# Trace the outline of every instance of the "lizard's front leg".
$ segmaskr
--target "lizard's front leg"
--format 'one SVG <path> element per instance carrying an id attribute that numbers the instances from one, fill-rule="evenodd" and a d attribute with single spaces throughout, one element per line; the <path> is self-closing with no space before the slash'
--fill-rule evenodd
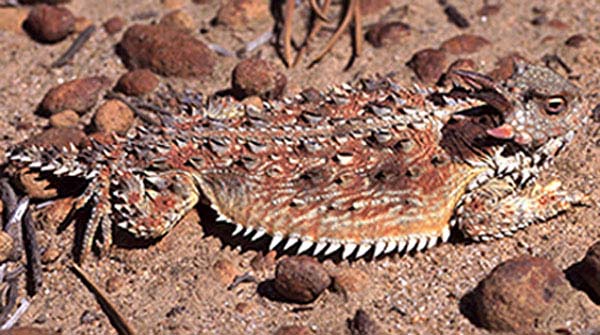
<path id="1" fill-rule="evenodd" d="M 572 193 L 561 189 L 561 181 L 555 180 L 543 186 L 536 184 L 532 187 L 521 189 L 510 178 L 502 179 L 495 178 L 465 196 L 464 201 L 457 208 L 455 214 L 459 229 L 468 237 L 477 241 L 503 237 L 512 235 L 516 230 L 521 229 L 533 223 L 545 221 L 571 208 L 573 204 L 580 203 L 584 197 L 578 193 Z"/>
<path id="2" fill-rule="evenodd" d="M 138 174 L 121 175 L 118 181 L 114 183 L 114 190 L 112 194 L 114 201 L 114 210 L 118 226 L 129 231 L 136 237 L 149 239 L 156 238 L 164 235 L 196 205 L 199 199 L 199 191 L 193 177 L 185 171 L 167 171 L 165 172 L 145 172 Z"/>

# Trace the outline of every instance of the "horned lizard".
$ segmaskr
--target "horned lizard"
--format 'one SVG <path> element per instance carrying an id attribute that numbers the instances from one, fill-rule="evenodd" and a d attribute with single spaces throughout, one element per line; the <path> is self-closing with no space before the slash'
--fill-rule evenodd
<path id="1" fill-rule="evenodd" d="M 464 87 L 445 92 L 417 87 L 406 90 L 390 80 L 364 81 L 353 86 L 346 84 L 334 87 L 327 93 L 309 92 L 281 100 L 265 102 L 262 109 L 246 106 L 229 99 L 210 100 L 202 104 L 182 104 L 182 112 L 164 119 L 162 126 L 142 125 L 121 136 L 114 134 L 91 137 L 88 145 L 60 149 L 35 146 L 18 146 L 9 153 L 10 164 L 13 171 L 34 170 L 48 178 L 79 177 L 86 186 L 73 205 L 76 211 L 88 205 L 91 209 L 82 244 L 83 256 L 90 251 L 97 231 L 101 231 L 101 253 L 105 254 L 111 245 L 113 224 L 141 239 L 157 238 L 165 234 L 202 199 L 207 199 L 219 216 L 218 221 L 232 223 L 233 235 L 242 234 L 253 241 L 270 235 L 270 248 L 296 248 L 296 252 L 327 255 L 340 251 L 342 257 L 361 257 L 371 251 L 374 258 L 386 253 L 426 249 L 448 239 L 454 226 L 472 240 L 486 240 L 506 236 L 532 223 L 543 221 L 569 208 L 581 199 L 581 195 L 563 190 L 558 180 L 542 186 L 534 182 L 540 171 L 552 161 L 585 122 L 590 107 L 577 88 L 559 75 L 544 67 L 520 63 L 511 77 L 501 83 L 474 72 L 456 71 Z"/>

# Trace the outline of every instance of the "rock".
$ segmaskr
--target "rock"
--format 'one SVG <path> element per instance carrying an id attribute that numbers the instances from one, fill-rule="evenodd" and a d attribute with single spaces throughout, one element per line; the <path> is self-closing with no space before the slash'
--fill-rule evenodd
<path id="1" fill-rule="evenodd" d="M 490 44 L 488 40 L 478 35 L 468 34 L 462 34 L 451 38 L 442 43 L 440 49 L 444 50 L 449 53 L 457 55 L 464 54 L 469 54 L 477 52 L 483 47 Z"/>
<path id="2" fill-rule="evenodd" d="M 254 305 L 247 303 L 243 302 L 239 302 L 241 303 L 236 304 L 235 309 L 236 312 L 242 314 L 246 314 L 250 312 L 254 309 Z"/>
<path id="3" fill-rule="evenodd" d="M 77 79 L 64 83 L 49 90 L 42 101 L 40 107 L 41 111 L 50 115 L 58 113 L 69 109 L 81 114 L 85 112 L 95 105 L 100 91 L 106 87 L 109 80 L 105 77 L 89 77 L 87 78 Z"/>
<path id="4" fill-rule="evenodd" d="M 166 76 L 189 77 L 196 77 L 200 78 L 211 74 L 216 61 L 214 53 L 204 44 L 190 35 L 179 30 L 161 25 L 137 25 L 128 28 L 119 44 L 119 52 L 125 64 L 131 69 L 148 68 L 155 72 Z"/>
<path id="5" fill-rule="evenodd" d="M 565 45 L 571 47 L 576 48 L 580 48 L 583 44 L 583 43 L 587 41 L 587 37 L 585 35 L 581 34 L 575 34 L 570 37 L 565 41 Z"/>
<path id="6" fill-rule="evenodd" d="M 62 7 L 58 7 L 42 4 L 34 7 L 30 12 L 24 24 L 31 37 L 40 42 L 51 43 L 59 41 L 65 38 L 75 30 L 75 18 L 71 12 L 67 9 Z"/>
<path id="7" fill-rule="evenodd" d="M 55 262 L 61 254 L 59 249 L 54 246 L 50 246 L 43 251 L 40 257 L 42 264 L 47 265 Z"/>
<path id="8" fill-rule="evenodd" d="M 407 64 L 415 73 L 420 80 L 427 84 L 432 84 L 436 82 L 443 73 L 447 65 L 447 61 L 445 52 L 437 49 L 424 49 L 414 54 L 411 60 Z"/>
<path id="9" fill-rule="evenodd" d="M 133 124 L 134 118 L 134 113 L 126 104 L 119 100 L 114 99 L 107 101 L 99 107 L 94 116 L 94 125 L 97 131 L 107 133 L 114 132 L 122 135 L 127 132 Z"/>
<path id="10" fill-rule="evenodd" d="M 109 277 L 106 282 L 106 291 L 109 293 L 113 293 L 119 291 L 126 283 L 126 282 L 122 276 L 118 275 L 114 275 L 110 277 Z"/>
<path id="11" fill-rule="evenodd" d="M 489 330 L 523 332 L 531 331 L 542 324 L 544 319 L 563 304 L 570 291 L 570 287 L 562 272 L 553 265 L 550 261 L 543 258 L 528 256 L 521 256 L 498 265 L 479 285 L 473 295 L 473 310 L 482 326 Z"/>
<path id="12" fill-rule="evenodd" d="M 270 17 L 269 1 L 265 0 L 229 0 L 221 5 L 217 13 L 216 19 L 216 23 L 233 28 L 242 28 L 246 29 L 250 25 L 258 24 L 267 21 Z"/>
<path id="13" fill-rule="evenodd" d="M 331 283 L 331 279 L 327 272 L 320 263 L 313 258 L 308 256 L 296 256 L 284 259 L 278 263 L 275 275 L 274 288 L 281 296 L 291 301 L 301 303 L 307 303 L 316 299 Z"/>
<path id="14" fill-rule="evenodd" d="M 195 30 L 195 25 L 194 21 L 191 16 L 183 11 L 179 10 L 175 10 L 167 14 L 161 18 L 160 23 L 161 25 L 180 30 L 183 32 L 190 33 Z"/>
<path id="15" fill-rule="evenodd" d="M 230 260 L 222 258 L 216 261 L 213 265 L 213 271 L 217 280 L 224 285 L 229 285 L 233 282 L 235 278 L 241 274 L 240 268 Z"/>
<path id="16" fill-rule="evenodd" d="M 242 61 L 234 68 L 232 76 L 232 86 L 234 94 L 237 98 L 241 99 L 248 96 L 257 95 L 264 99 L 271 99 L 281 96 L 285 89 L 287 83 L 287 79 L 284 74 L 278 71 L 276 66 L 272 63 L 261 59 L 256 59 L 250 58 Z"/>
<path id="17" fill-rule="evenodd" d="M 477 15 L 482 17 L 486 17 L 493 16 L 499 13 L 502 7 L 500 4 L 488 4 L 486 3 L 477 11 Z"/>
<path id="18" fill-rule="evenodd" d="M 22 7 L 0 7 L 0 31 L 11 31 L 15 33 L 22 33 L 23 31 L 22 27 L 28 15 L 28 10 Z"/>
<path id="19" fill-rule="evenodd" d="M 361 14 L 365 16 L 376 14 L 381 11 L 385 9 L 391 5 L 391 1 L 389 0 L 370 0 L 366 1 L 360 1 L 359 5 L 360 7 Z"/>
<path id="20" fill-rule="evenodd" d="M 489 76 L 496 81 L 502 81 L 507 79 L 514 73 L 516 62 L 520 60 L 525 60 L 519 55 L 515 53 L 514 54 L 510 54 L 501 58 L 496 61 L 496 66 L 493 70 L 488 73 Z"/>
<path id="21" fill-rule="evenodd" d="M 80 33 L 84 31 L 86 29 L 94 23 L 89 19 L 85 17 L 81 17 L 81 16 L 75 18 L 74 31 L 76 33 Z"/>
<path id="22" fill-rule="evenodd" d="M 65 110 L 51 116 L 49 122 L 52 127 L 59 128 L 73 128 L 77 127 L 79 120 L 79 115 L 75 111 L 71 110 Z"/>
<path id="23" fill-rule="evenodd" d="M 115 90 L 119 91 L 129 96 L 141 96 L 151 92 L 158 86 L 159 80 L 157 76 L 151 71 L 147 69 L 137 69 L 129 72 L 120 77 L 117 83 Z"/>
<path id="24" fill-rule="evenodd" d="M 361 309 L 358 309 L 353 319 L 348 320 L 348 327 L 350 331 L 351 335 L 373 335 L 380 334 L 380 331 L 376 323 L 370 318 L 368 314 Z"/>
<path id="25" fill-rule="evenodd" d="M 126 23 L 125 19 L 120 16 L 113 16 L 103 23 L 103 27 L 105 30 L 107 34 L 111 35 L 115 34 L 123 29 Z"/>
<path id="26" fill-rule="evenodd" d="M 288 326 L 283 326 L 278 329 L 274 334 L 275 335 L 311 335 L 313 334 L 308 327 L 303 326 L 287 325 Z"/>
<path id="27" fill-rule="evenodd" d="M 62 148 L 70 145 L 71 143 L 76 146 L 80 146 L 87 138 L 85 133 L 79 129 L 69 128 L 50 128 L 37 135 L 32 137 L 25 142 L 25 145 L 35 145 L 48 148 L 51 147 Z"/>
<path id="28" fill-rule="evenodd" d="M 600 240 L 590 247 L 585 257 L 581 263 L 580 270 L 578 273 L 580 276 L 599 298 L 600 296 Z"/>
<path id="29" fill-rule="evenodd" d="M 392 22 L 386 22 L 378 23 L 370 29 L 367 33 L 366 39 L 375 47 L 378 48 L 386 46 L 390 46 L 399 43 L 406 37 L 410 35 L 410 27 L 406 24 L 397 20 Z"/>
<path id="30" fill-rule="evenodd" d="M 369 283 L 369 279 L 368 275 L 364 272 L 358 269 L 344 269 L 333 276 L 333 289 L 336 291 L 341 293 L 346 296 L 351 293 L 356 293 L 365 290 Z"/>
<path id="31" fill-rule="evenodd" d="M 13 251 L 14 243 L 13 238 L 6 232 L 2 230 L 0 230 L 0 264 L 4 263 L 11 255 Z"/>

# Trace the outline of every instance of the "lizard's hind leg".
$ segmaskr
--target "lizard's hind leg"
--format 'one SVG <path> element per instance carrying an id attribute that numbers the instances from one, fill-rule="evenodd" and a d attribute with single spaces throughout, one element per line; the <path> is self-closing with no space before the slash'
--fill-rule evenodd
<path id="1" fill-rule="evenodd" d="M 571 193 L 562 189 L 560 181 L 555 180 L 545 185 L 536 184 L 532 187 L 521 189 L 509 178 L 501 179 L 492 179 L 482 186 L 466 195 L 463 202 L 456 210 L 455 214 L 459 229 L 468 237 L 477 241 L 483 241 L 493 238 L 499 238 L 512 235 L 516 230 L 524 228 L 533 223 L 545 221 L 571 208 L 573 204 L 580 203 L 585 197 L 578 193 Z"/>

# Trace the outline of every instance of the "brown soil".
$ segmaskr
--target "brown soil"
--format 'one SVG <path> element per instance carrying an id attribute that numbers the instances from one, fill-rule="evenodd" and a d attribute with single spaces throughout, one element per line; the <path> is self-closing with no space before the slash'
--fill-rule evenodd
<path id="1" fill-rule="evenodd" d="M 258 252 L 265 249 L 265 242 L 239 247 L 240 239 L 232 240 L 225 235 L 226 230 L 203 222 L 193 212 L 162 240 L 150 246 L 128 247 L 122 243 L 113 248 L 110 257 L 100 260 L 92 256 L 83 266 L 100 286 L 110 288 L 109 296 L 128 320 L 143 334 L 272 334 L 281 326 L 293 324 L 307 326 L 316 334 L 348 334 L 346 322 L 360 308 L 366 311 L 384 332 L 392 334 L 487 334 L 485 330 L 476 327 L 460 311 L 460 300 L 493 268 L 502 261 L 524 254 L 550 258 L 560 269 L 566 269 L 584 256 L 588 247 L 600 237 L 600 217 L 597 205 L 579 208 L 548 222 L 519 232 L 513 237 L 487 243 L 475 244 L 457 240 L 414 255 L 388 257 L 375 261 L 335 262 L 325 259 L 324 266 L 332 272 L 355 268 L 367 274 L 369 281 L 364 290 L 346 296 L 328 290 L 309 305 L 298 305 L 269 299 L 261 294 L 261 283 L 243 283 L 231 290 L 213 265 L 218 259 L 233 263 L 229 271 L 250 272 L 262 283 L 274 276 L 274 265 L 258 272 L 249 265 Z M 490 71 L 498 58 L 515 52 L 532 61 L 539 61 L 545 54 L 557 54 L 571 67 L 573 80 L 594 100 L 600 86 L 600 51 L 596 39 L 600 32 L 600 7 L 592 1 L 505 1 L 498 13 L 483 20 L 476 12 L 483 6 L 480 0 L 452 1 L 472 25 L 462 30 L 448 21 L 441 6 L 434 0 L 414 1 L 405 8 L 407 1 L 392 0 L 392 9 L 364 18 L 367 26 L 383 17 L 387 20 L 400 20 L 410 25 L 411 33 L 396 44 L 377 49 L 368 44 L 349 70 L 343 70 L 351 56 L 351 38 L 347 33 L 324 60 L 309 69 L 306 62 L 292 69 L 282 69 L 287 77 L 289 96 L 309 86 L 320 89 L 361 76 L 396 72 L 396 81 L 411 86 L 416 76 L 405 64 L 416 51 L 426 48 L 438 48 L 443 41 L 462 33 L 478 34 L 491 42 L 475 54 L 468 55 L 482 71 Z M 66 49 L 74 37 L 53 45 L 37 43 L 24 34 L 0 30 L 0 95 L 2 139 L 0 143 L 0 156 L 10 146 L 30 137 L 48 124 L 48 119 L 33 113 L 47 91 L 58 84 L 77 78 L 100 75 L 116 80 L 127 71 L 114 51 L 123 31 L 109 36 L 101 27 L 102 22 L 116 15 L 126 18 L 128 25 L 156 20 L 169 11 L 158 0 L 130 1 L 105 1 L 75 0 L 66 5 L 77 16 L 85 16 L 100 27 L 71 64 L 59 69 L 49 69 L 49 65 Z M 74 227 L 59 234 L 48 228 L 39 233 L 42 248 L 57 247 L 62 253 L 57 261 L 45 266 L 43 290 L 32 298 L 32 305 L 20 321 L 20 325 L 33 325 L 59 330 L 64 334 L 112 334 L 116 332 L 94 296 L 68 267 L 74 235 Z M 600 195 L 596 189 L 600 181 L 600 147 L 599 124 L 590 122 L 542 181 L 558 178 L 569 188 L 592 193 L 593 202 L 600 203 Z M 198 5 L 186 0 L 184 7 L 199 27 L 206 27 L 208 32 L 196 36 L 206 43 L 216 43 L 230 50 L 236 50 L 272 27 L 275 21 L 263 22 L 247 30 L 237 31 L 209 24 L 219 6 L 217 0 Z M 212 77 L 203 81 L 161 78 L 162 83 L 169 83 L 178 89 L 189 88 L 209 94 L 229 88 L 232 69 L 240 60 L 233 57 L 220 57 Z M 278 64 L 283 64 L 274 47 L 267 44 L 259 48 L 262 58 Z M 565 41 L 575 33 L 592 37 L 578 48 L 565 46 Z M 591 326 L 584 316 L 576 316 L 570 330 L 574 333 Z M 327 31 L 318 36 L 310 54 L 314 56 L 332 33 Z M 536 6 L 545 11 L 548 21 L 536 25 L 531 22 L 540 15 L 532 9 Z M 131 19 L 138 13 L 157 11 L 159 15 L 144 21 Z M 301 19 L 297 19 L 295 38 L 300 40 L 305 32 Z"/>

